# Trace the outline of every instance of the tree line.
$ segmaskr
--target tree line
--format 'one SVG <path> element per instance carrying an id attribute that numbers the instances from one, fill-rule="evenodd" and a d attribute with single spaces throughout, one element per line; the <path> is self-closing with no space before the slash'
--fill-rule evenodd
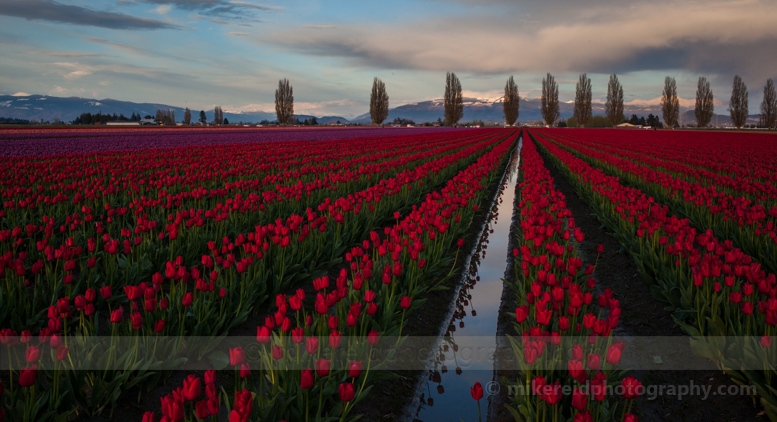
<path id="1" fill-rule="evenodd" d="M 463 117 L 463 99 L 461 82 L 454 72 L 447 72 L 443 99 L 444 119 L 441 123 L 450 126 L 457 125 Z M 280 79 L 275 94 L 275 109 L 278 123 L 282 125 L 316 125 L 318 121 L 301 121 L 294 116 L 294 103 L 293 88 L 289 79 Z M 586 73 L 582 73 L 576 84 L 573 117 L 576 126 L 585 127 L 598 117 L 592 115 L 592 83 Z M 605 106 L 605 117 L 612 127 L 629 121 L 624 115 L 624 98 L 623 87 L 615 73 L 609 76 Z M 694 111 L 697 127 L 708 127 L 714 114 L 714 97 L 709 82 L 704 76 L 698 79 Z M 733 125 L 739 129 L 745 125 L 748 117 L 748 90 L 741 77 L 735 75 L 728 109 Z M 553 76 L 548 72 L 542 81 L 541 114 L 546 125 L 553 126 L 559 119 L 558 85 Z M 663 124 L 671 130 L 679 124 L 680 107 L 675 78 L 667 76 L 664 81 L 664 86 L 661 97 Z M 372 124 L 381 125 L 389 116 L 389 98 L 385 83 L 375 76 L 370 96 L 370 116 Z M 760 126 L 772 129 L 777 128 L 777 96 L 772 78 L 768 79 L 764 88 L 764 97 L 760 108 L 761 114 Z M 511 75 L 505 84 L 503 102 L 504 122 L 510 126 L 514 125 L 520 114 L 519 89 Z M 85 124 L 104 123 L 111 120 L 130 121 L 141 121 L 140 115 L 133 114 L 130 118 L 120 115 L 84 113 L 73 121 L 74 124 Z M 175 125 L 174 110 L 157 110 L 156 119 L 159 123 Z M 215 106 L 213 125 L 229 124 L 220 106 Z M 191 110 L 187 107 L 184 112 L 183 125 L 193 124 Z M 199 123 L 208 124 L 205 112 L 200 110 Z M 597 125 L 602 123 L 597 119 Z"/>

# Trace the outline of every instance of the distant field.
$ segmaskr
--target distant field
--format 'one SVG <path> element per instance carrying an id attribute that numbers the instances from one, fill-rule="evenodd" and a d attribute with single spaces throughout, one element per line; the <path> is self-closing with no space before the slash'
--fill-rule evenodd
<path id="1" fill-rule="evenodd" d="M 296 127 L 292 128 L 254 128 L 236 127 L 232 128 L 162 127 L 145 128 L 141 127 L 79 127 L 57 128 L 22 127 L 17 126 L 9 129 L 0 128 L 0 156 L 48 155 L 70 153 L 83 153 L 203 145 L 218 145 L 288 140 L 305 141 L 360 138 L 371 136 L 388 136 L 427 133 L 455 130 L 450 128 L 378 128 L 374 127 L 358 128 L 329 127 L 313 128 Z"/>

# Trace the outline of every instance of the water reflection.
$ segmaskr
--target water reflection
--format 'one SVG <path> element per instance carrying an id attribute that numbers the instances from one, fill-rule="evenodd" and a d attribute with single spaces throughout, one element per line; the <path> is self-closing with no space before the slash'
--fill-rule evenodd
<path id="1" fill-rule="evenodd" d="M 413 413 L 414 421 L 426 422 L 460 420 L 468 421 L 477 420 L 477 405 L 470 395 L 470 387 L 477 381 L 484 385 L 493 378 L 493 355 L 498 312 L 501 300 L 503 282 L 508 256 L 509 235 L 520 151 L 520 146 L 514 151 L 508 166 L 508 171 L 501 186 L 496 200 L 491 209 L 486 228 L 482 233 L 471 259 L 467 272 L 457 296 L 450 321 L 424 378 L 426 385 L 420 391 L 417 407 Z M 472 353 L 490 353 L 486 360 Z M 500 222 L 499 215 L 505 216 Z M 457 344 L 456 335 L 461 339 Z"/>

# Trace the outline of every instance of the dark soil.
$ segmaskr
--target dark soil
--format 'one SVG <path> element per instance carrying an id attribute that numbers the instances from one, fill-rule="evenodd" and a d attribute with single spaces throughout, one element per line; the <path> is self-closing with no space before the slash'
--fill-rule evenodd
<path id="1" fill-rule="evenodd" d="M 586 263 L 593 263 L 596 258 L 596 247 L 600 244 L 604 245 L 605 251 L 599 259 L 594 275 L 601 289 L 611 288 L 620 302 L 622 313 L 616 335 L 625 336 L 684 336 L 684 332 L 674 324 L 670 311 L 665 310 L 665 304 L 654 298 L 647 283 L 638 275 L 636 265 L 628 254 L 621 251 L 621 245 L 602 228 L 601 224 L 563 176 L 553 165 L 547 165 L 554 179 L 555 188 L 565 195 L 576 224 L 585 234 L 585 239 L 580 246 Z M 632 412 L 637 414 L 641 421 L 764 421 L 768 420 L 749 395 L 711 396 L 704 400 L 699 396 L 686 396 L 682 398 L 664 395 L 651 400 L 645 396 L 636 401 Z M 629 372 L 646 386 L 677 385 L 695 385 L 712 386 L 712 391 L 717 391 L 717 387 L 736 385 L 729 377 L 717 370 L 644 370 Z M 692 355 L 689 342 L 681 341 L 688 346 L 683 358 Z M 703 366 L 706 362 L 704 358 L 693 357 L 701 362 L 694 367 Z"/>

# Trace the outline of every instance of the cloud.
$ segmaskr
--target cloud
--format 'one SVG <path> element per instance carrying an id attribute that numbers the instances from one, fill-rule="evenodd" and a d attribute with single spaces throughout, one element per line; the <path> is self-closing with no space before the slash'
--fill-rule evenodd
<path id="1" fill-rule="evenodd" d="M 18 92 L 16 93 L 11 95 L 11 96 L 18 97 L 24 97 L 32 95 L 25 92 Z"/>
<path id="2" fill-rule="evenodd" d="M 249 35 L 248 32 L 241 32 L 231 31 L 226 33 L 229 35 L 236 36 L 245 36 Z"/>
<path id="3" fill-rule="evenodd" d="M 763 53 L 772 50 L 777 37 L 777 28 L 772 17 L 777 16 L 777 2 L 753 0 L 689 2 L 628 2 L 624 3 L 584 1 L 568 7 L 560 5 L 560 0 L 551 0 L 550 5 L 530 1 L 520 23 L 504 9 L 519 7 L 503 5 L 496 0 L 493 7 L 475 8 L 460 16 L 450 14 L 397 24 L 371 22 L 357 23 L 327 31 L 309 27 L 296 27 L 277 31 L 263 40 L 307 54 L 343 58 L 368 67 L 438 71 L 452 70 L 477 74 L 493 74 L 524 71 L 537 72 L 581 72 L 606 73 L 656 69 L 678 69 L 727 73 L 733 71 L 745 72 L 759 77 L 777 66 L 777 56 Z"/>
<path id="4" fill-rule="evenodd" d="M 157 82 L 163 80 L 180 80 L 189 79 L 187 76 L 164 69 L 158 69 L 133 65 L 113 64 L 90 65 L 76 62 L 55 62 L 46 64 L 52 67 L 50 71 L 60 74 L 65 80 L 73 80 L 95 74 L 110 75 L 115 77 L 126 78 L 131 77 L 136 78 L 140 78 L 146 81 Z"/>
<path id="5" fill-rule="evenodd" d="M 136 17 L 120 13 L 99 11 L 83 7 L 63 4 L 50 0 L 0 0 L 0 15 L 3 15 L 31 20 L 40 20 L 77 25 L 101 27 L 111 29 L 140 30 L 165 29 L 179 29 L 176 25 L 156 20 Z"/>
<path id="6" fill-rule="evenodd" d="M 116 42 L 101 38 L 91 37 L 86 37 L 85 40 L 93 43 L 104 44 L 129 53 L 148 57 L 173 59 L 183 61 L 197 62 L 197 60 L 186 57 L 177 56 L 167 52 L 161 53 L 157 53 L 147 48 L 143 48 L 133 45 Z"/>
<path id="7" fill-rule="evenodd" d="M 313 29 L 337 29 L 337 26 L 333 25 L 305 25 L 304 28 Z"/>
<path id="8" fill-rule="evenodd" d="M 168 7 L 174 6 L 183 10 L 196 11 L 201 14 L 208 17 L 242 21 L 254 21 L 254 11 L 262 11 L 267 12 L 284 10 L 283 6 L 276 6 L 256 3 L 238 0 L 143 0 L 148 3 L 157 4 Z M 227 23 L 222 21 L 217 21 L 213 23 Z"/>
<path id="9" fill-rule="evenodd" d="M 77 52 L 55 51 L 20 51 L 20 53 L 32 55 L 44 56 L 53 57 L 96 57 L 103 56 L 105 55 L 97 53 Z"/>
<path id="10" fill-rule="evenodd" d="M 168 13 L 171 10 L 172 6 L 168 5 L 161 5 L 154 9 L 154 10 L 157 14 L 164 15 Z"/>

